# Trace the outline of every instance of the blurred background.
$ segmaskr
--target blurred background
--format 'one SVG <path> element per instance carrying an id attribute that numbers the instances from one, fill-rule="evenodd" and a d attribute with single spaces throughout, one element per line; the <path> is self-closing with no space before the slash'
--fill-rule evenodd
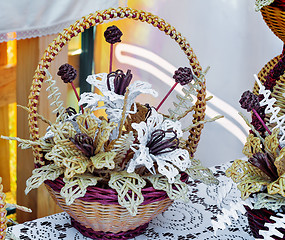
<path id="1" fill-rule="evenodd" d="M 150 12 L 164 19 L 173 26 L 189 41 L 203 69 L 210 68 L 206 76 L 207 95 L 215 97 L 207 103 L 206 118 L 211 118 L 220 114 L 225 117 L 213 123 L 207 123 L 204 127 L 195 157 L 201 160 L 202 164 L 209 167 L 242 157 L 242 149 L 249 129 L 237 112 L 245 112 L 239 105 L 240 96 L 245 91 L 253 88 L 254 76 L 270 59 L 282 53 L 283 43 L 271 31 L 263 21 L 261 13 L 254 10 L 255 0 L 106 0 L 64 0 L 60 1 L 50 0 L 35 2 L 29 0 L 21 1 L 20 0 L 0 1 L 1 12 L 0 17 L 0 115 L 1 121 L 0 134 L 29 138 L 27 115 L 25 111 L 16 108 L 16 104 L 26 105 L 32 78 L 36 67 L 45 49 L 60 32 L 78 19 L 87 14 L 110 7 L 125 6 Z M 175 41 L 151 25 L 128 19 L 122 19 L 115 22 L 108 22 L 90 29 L 72 40 L 62 51 L 52 65 L 50 70 L 55 79 L 58 67 L 67 61 L 76 67 L 79 73 L 77 88 L 81 93 L 90 89 L 85 83 L 86 76 L 93 73 L 108 72 L 110 44 L 106 43 L 103 34 L 108 26 L 116 24 L 123 33 L 122 42 L 114 45 L 114 56 L 113 69 L 132 70 L 134 80 L 149 81 L 160 96 L 156 99 L 146 96 L 140 97 L 138 101 L 156 106 L 175 82 L 172 78 L 175 68 L 189 66 L 187 58 Z M 34 210 L 31 215 L 18 213 L 17 220 L 21 222 L 48 215 L 60 210 L 52 203 L 44 187 L 33 191 L 26 197 L 24 193 L 25 183 L 34 168 L 31 151 L 17 149 L 16 143 L 0 140 L 0 174 L 3 178 L 4 188 L 10 203 L 17 202 Z M 70 87 L 58 81 L 62 94 L 68 105 L 74 106 L 76 101 Z M 167 114 L 178 94 L 182 92 L 178 86 L 159 110 Z M 39 112 L 48 118 L 54 118 L 49 111 L 49 101 L 40 101 Z M 46 125 L 41 125 L 39 131 L 45 132 Z M 45 91 L 41 91 L 41 97 L 45 99 Z M 188 124 L 192 119 L 186 119 L 183 124 Z"/>

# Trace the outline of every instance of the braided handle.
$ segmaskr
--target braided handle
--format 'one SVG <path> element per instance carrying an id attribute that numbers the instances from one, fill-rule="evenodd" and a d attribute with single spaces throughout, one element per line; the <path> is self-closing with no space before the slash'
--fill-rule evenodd
<path id="1" fill-rule="evenodd" d="M 131 9 L 131 8 L 125 8 L 109 9 L 95 12 L 94 14 L 90 14 L 82 18 L 69 27 L 63 30 L 53 41 L 47 48 L 36 69 L 30 92 L 28 105 L 29 111 L 28 119 L 30 134 L 33 141 L 39 139 L 39 132 L 37 116 L 37 109 L 39 101 L 39 96 L 43 81 L 45 76 L 45 72 L 49 67 L 51 63 L 64 46 L 74 37 L 85 30 L 91 27 L 102 23 L 105 21 L 116 18 L 127 18 L 141 21 L 152 25 L 162 31 L 163 31 L 178 43 L 180 47 L 186 55 L 188 59 L 195 75 L 199 77 L 202 71 L 202 69 L 190 45 L 184 37 L 173 27 L 162 19 L 148 12 Z M 206 90 L 205 83 L 200 83 L 201 89 L 198 93 L 193 116 L 193 123 L 203 120 L 205 116 L 206 103 L 205 99 L 206 95 Z M 201 124 L 190 130 L 189 140 L 185 141 L 191 155 L 193 156 L 199 141 L 202 128 L 203 128 L 203 124 Z M 43 155 L 40 146 L 33 147 L 33 153 L 35 158 L 35 162 L 41 162 Z"/>
<path id="2" fill-rule="evenodd" d="M 3 192 L 2 178 L 0 176 L 0 239 L 5 239 L 6 231 L 7 226 L 6 225 L 7 220 L 6 219 L 6 213 L 7 215 L 5 199 L 6 198 L 4 193 Z"/>

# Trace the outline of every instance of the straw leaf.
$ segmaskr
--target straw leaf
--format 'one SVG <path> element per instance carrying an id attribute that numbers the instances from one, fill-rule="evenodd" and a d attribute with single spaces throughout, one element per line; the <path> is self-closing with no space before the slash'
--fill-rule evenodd
<path id="1" fill-rule="evenodd" d="M 65 200 L 67 205 L 71 205 L 74 201 L 76 199 L 80 197 L 83 197 L 86 193 L 88 185 L 89 186 L 95 186 L 97 183 L 101 178 L 93 176 L 94 175 L 88 174 L 84 174 L 86 175 L 75 175 L 73 178 L 69 179 L 63 179 L 65 183 L 64 187 L 61 190 L 60 194 Z"/>
<path id="2" fill-rule="evenodd" d="M 158 174 L 159 175 L 155 175 L 144 177 L 145 179 L 149 180 L 155 189 L 165 191 L 170 199 L 174 200 L 178 199 L 182 199 L 184 202 L 188 202 L 189 200 L 187 197 L 188 188 L 187 184 L 181 181 L 180 178 L 180 174 L 179 174 L 175 177 L 175 181 L 173 183 L 169 183 L 167 177 L 166 177 L 162 175 Z"/>
<path id="3" fill-rule="evenodd" d="M 49 164 L 51 165 L 42 166 L 44 167 L 34 169 L 32 172 L 32 176 L 26 181 L 26 185 L 25 194 L 28 194 L 31 190 L 39 187 L 44 181 L 48 180 L 52 180 L 52 181 L 59 177 L 63 172 L 64 170 L 63 168 L 59 167 L 55 164 Z"/>
<path id="4" fill-rule="evenodd" d="M 145 180 L 142 179 L 138 174 L 134 173 L 129 173 L 125 171 L 121 172 L 113 172 L 111 173 L 111 177 L 109 182 L 109 186 L 117 191 L 118 195 L 118 201 L 120 205 L 126 208 L 129 212 L 131 216 L 135 216 L 137 213 L 138 207 L 144 200 L 144 198 L 141 192 L 141 190 L 146 184 Z"/>

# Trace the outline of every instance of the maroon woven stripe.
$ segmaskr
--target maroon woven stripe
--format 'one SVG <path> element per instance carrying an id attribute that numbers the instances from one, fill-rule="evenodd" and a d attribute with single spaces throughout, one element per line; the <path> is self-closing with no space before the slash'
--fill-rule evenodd
<path id="1" fill-rule="evenodd" d="M 119 205 L 117 192 L 113 189 L 104 189 L 99 187 L 93 186 L 89 186 L 86 193 L 84 197 L 80 197 L 79 199 L 83 201 L 90 202 L 98 202 L 105 205 L 114 204 Z M 140 205 L 146 205 L 154 202 L 161 201 L 167 198 L 168 198 L 167 193 L 163 191 L 157 190 L 152 187 L 142 188 L 142 193 L 144 197 L 144 202 Z M 54 191 L 59 192 L 60 192 L 65 183 L 64 184 L 63 179 L 64 178 L 60 177 L 53 181 L 47 180 L 44 183 L 51 187 Z M 187 182 L 188 176 L 186 173 L 182 173 L 181 176 L 181 180 L 185 182 Z"/>
<path id="2" fill-rule="evenodd" d="M 244 206 L 247 211 L 248 223 L 254 237 L 263 239 L 264 238 L 260 235 L 259 234 L 259 230 L 268 230 L 268 227 L 265 227 L 264 224 L 267 223 L 272 223 L 276 222 L 272 220 L 271 221 L 270 216 L 276 216 L 276 213 L 270 210 L 262 208 L 263 209 L 252 209 L 247 206 Z M 283 237 L 281 238 L 274 235 L 272 237 L 273 239 L 278 240 L 285 240 L 285 229 L 281 228 L 277 228 L 277 230 L 283 234 Z"/>
<path id="3" fill-rule="evenodd" d="M 105 189 L 93 186 L 87 187 L 87 191 L 84 197 L 77 198 L 83 201 L 90 202 L 98 202 L 105 205 L 114 204 L 119 205 L 118 200 L 118 196 L 116 191 L 112 189 Z M 153 187 L 150 187 L 142 189 L 142 193 L 144 197 L 144 201 L 141 205 L 146 205 L 148 204 L 166 199 L 168 197 L 166 193 L 167 192 L 155 190 Z M 51 187 L 54 191 L 60 192 L 61 189 L 64 185 L 64 183 L 61 176 L 54 181 L 52 181 L 48 180 L 44 183 Z"/>
<path id="4" fill-rule="evenodd" d="M 117 239 L 116 240 L 120 239 L 122 240 L 131 239 L 137 236 L 142 234 L 146 229 L 149 223 L 143 224 L 145 225 L 140 226 L 133 230 L 131 230 L 124 232 L 114 233 L 110 232 L 94 231 L 90 228 L 86 228 L 86 227 L 82 225 L 71 217 L 71 222 L 72 226 L 76 228 L 81 234 L 92 239 L 103 240 Z"/>

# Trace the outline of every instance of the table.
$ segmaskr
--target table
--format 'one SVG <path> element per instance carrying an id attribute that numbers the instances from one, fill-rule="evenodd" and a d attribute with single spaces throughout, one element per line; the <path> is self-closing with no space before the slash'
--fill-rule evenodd
<path id="1" fill-rule="evenodd" d="M 222 213 L 221 208 L 231 209 L 229 207 L 230 202 L 240 202 L 240 193 L 230 179 L 226 177 L 224 173 L 230 164 L 229 163 L 211 168 L 216 176 L 220 181 L 219 186 L 208 186 L 204 184 L 193 181 L 190 182 L 188 195 L 190 201 L 187 203 L 176 201 L 168 210 L 151 221 L 146 232 L 142 235 L 133 239 L 136 240 L 182 240 L 191 239 L 208 240 L 212 239 L 227 240 L 253 240 L 248 225 L 246 216 L 240 213 L 238 219 L 231 218 L 232 224 L 224 230 L 218 230 L 215 236 L 211 221 L 216 219 L 217 215 Z M 8 228 L 8 233 L 13 233 L 17 238 L 27 240 L 44 240 L 48 239 L 53 240 L 57 239 L 66 240 L 91 240 L 83 236 L 75 229 L 71 226 L 69 218 L 65 212 L 57 214 L 31 221 Z M 217 198 L 222 195 L 225 193 L 221 201 Z"/>

